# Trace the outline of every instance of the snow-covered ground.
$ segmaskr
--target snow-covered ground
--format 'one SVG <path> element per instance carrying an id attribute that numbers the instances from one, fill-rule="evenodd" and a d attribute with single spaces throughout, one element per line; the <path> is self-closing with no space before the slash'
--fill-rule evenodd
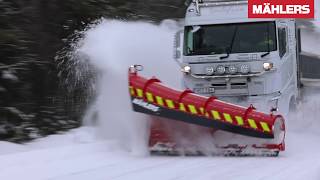
<path id="1" fill-rule="evenodd" d="M 46 179 L 55 180 L 89 180 L 126 179 L 130 180 L 137 179 L 158 179 L 162 180 L 173 179 L 242 179 L 246 180 L 271 179 L 284 179 L 298 180 L 302 179 L 315 180 L 320 179 L 320 155 L 319 151 L 320 147 L 319 134 L 302 131 L 302 129 L 294 131 L 290 131 L 287 135 L 287 151 L 283 153 L 277 158 L 269 157 L 189 157 L 141 156 L 136 156 L 131 153 L 124 150 L 115 141 L 99 140 L 95 137 L 94 129 L 90 128 L 79 128 L 63 135 L 56 135 L 48 137 L 26 145 L 19 145 L 2 142 L 0 144 L 0 179 L 7 180 L 42 180 Z"/>

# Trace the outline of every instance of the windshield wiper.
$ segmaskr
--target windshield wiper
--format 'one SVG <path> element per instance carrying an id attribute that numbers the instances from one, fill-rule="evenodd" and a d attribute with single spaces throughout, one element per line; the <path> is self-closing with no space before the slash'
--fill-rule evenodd
<path id="1" fill-rule="evenodd" d="M 230 53 L 231 52 L 227 51 L 227 55 L 225 56 L 220 56 L 220 59 L 224 59 L 229 57 Z"/>
<path id="2" fill-rule="evenodd" d="M 262 58 L 270 54 L 270 51 L 265 52 L 267 53 L 261 54 L 261 58 Z"/>
<path id="3" fill-rule="evenodd" d="M 227 55 L 225 56 L 221 56 L 220 59 L 224 59 L 229 57 L 229 56 L 232 51 L 233 46 L 237 32 L 238 32 L 238 26 L 235 26 L 235 28 L 231 41 L 229 46 L 227 50 L 226 51 Z"/>

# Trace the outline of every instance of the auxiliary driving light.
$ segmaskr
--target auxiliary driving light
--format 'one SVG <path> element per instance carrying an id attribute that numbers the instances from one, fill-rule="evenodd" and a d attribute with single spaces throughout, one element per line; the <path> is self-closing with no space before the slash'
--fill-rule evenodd
<path id="1" fill-rule="evenodd" d="M 184 66 L 181 70 L 182 72 L 187 74 L 191 73 L 191 67 L 189 66 Z"/>
<path id="2" fill-rule="evenodd" d="M 263 63 L 263 69 L 266 71 L 268 71 L 272 69 L 273 67 L 273 63 L 272 63 L 267 62 Z"/>
<path id="3" fill-rule="evenodd" d="M 217 65 L 216 72 L 216 73 L 221 75 L 225 73 L 226 69 L 224 66 L 220 65 L 218 67 Z"/>
<path id="4" fill-rule="evenodd" d="M 232 65 L 228 67 L 228 72 L 231 74 L 236 74 L 237 72 L 237 67 L 233 65 Z"/>
<path id="5" fill-rule="evenodd" d="M 206 74 L 209 75 L 213 75 L 214 71 L 214 68 L 212 67 L 207 67 L 206 70 Z"/>
<path id="6" fill-rule="evenodd" d="M 240 72 L 243 74 L 248 74 L 250 70 L 250 69 L 249 65 L 245 64 L 244 64 L 240 66 Z"/>

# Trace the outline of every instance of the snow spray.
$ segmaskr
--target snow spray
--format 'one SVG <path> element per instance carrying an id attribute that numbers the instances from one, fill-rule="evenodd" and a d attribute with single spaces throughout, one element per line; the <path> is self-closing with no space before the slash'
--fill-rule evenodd
<path id="1" fill-rule="evenodd" d="M 138 22 L 124 22 L 112 20 L 101 20 L 101 22 L 86 31 L 84 37 L 75 53 L 87 56 L 90 63 L 99 69 L 101 76 L 98 81 L 98 95 L 96 101 L 91 107 L 86 116 L 85 121 L 92 119 L 94 113 L 97 119 L 97 130 L 100 137 L 107 139 L 117 140 L 123 147 L 132 152 L 140 154 L 146 152 L 148 136 L 148 116 L 133 112 L 132 109 L 128 89 L 128 69 L 130 65 L 137 64 L 144 65 L 144 70 L 140 73 L 148 77 L 155 76 L 173 87 L 179 87 L 181 78 L 179 68 L 173 58 L 173 41 L 174 33 L 178 30 L 175 21 L 165 20 L 159 25 L 154 25 L 150 23 Z"/>

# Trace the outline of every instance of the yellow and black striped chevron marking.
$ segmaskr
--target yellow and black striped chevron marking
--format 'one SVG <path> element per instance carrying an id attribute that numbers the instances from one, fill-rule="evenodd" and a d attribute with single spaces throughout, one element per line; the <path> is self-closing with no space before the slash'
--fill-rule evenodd
<path id="1" fill-rule="evenodd" d="M 264 122 L 260 122 L 255 120 L 251 118 L 245 119 L 240 115 L 238 115 L 234 116 L 228 113 L 224 112 L 220 112 L 216 110 L 211 110 L 210 112 L 206 112 L 204 108 L 203 107 L 197 108 L 195 105 L 189 104 L 178 103 L 170 99 L 166 99 L 162 97 L 153 95 L 151 92 L 143 92 L 143 90 L 138 88 L 134 88 L 131 86 L 129 86 L 129 90 L 130 94 L 132 97 L 143 98 L 149 103 L 151 103 L 165 108 L 177 110 L 185 113 L 187 112 L 193 115 L 206 116 L 204 117 L 212 119 L 218 122 L 228 123 L 237 126 L 250 128 L 254 130 L 260 129 L 264 132 L 267 133 L 271 133 L 271 129 L 268 124 L 269 123 Z"/>

